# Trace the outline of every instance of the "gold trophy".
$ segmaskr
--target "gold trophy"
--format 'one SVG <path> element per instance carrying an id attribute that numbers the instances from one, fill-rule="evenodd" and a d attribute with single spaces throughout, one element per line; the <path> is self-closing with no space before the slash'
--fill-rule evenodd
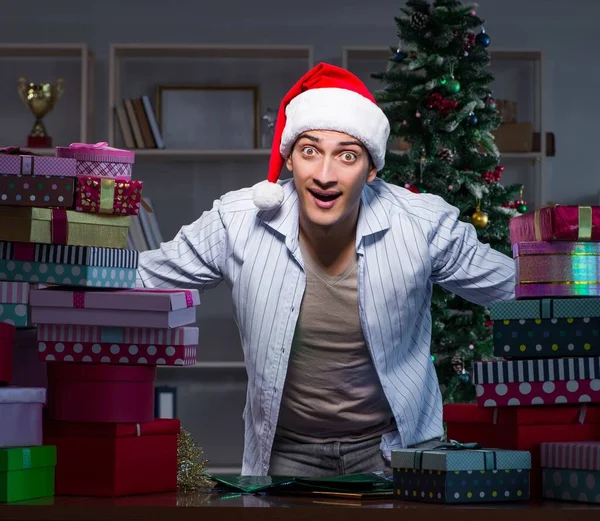
<path id="1" fill-rule="evenodd" d="M 28 138 L 28 147 L 37 148 L 47 148 L 52 147 L 52 138 L 48 135 L 45 127 L 41 119 L 51 111 L 62 96 L 64 91 L 65 83 L 63 79 L 58 79 L 55 85 L 48 83 L 28 83 L 25 78 L 21 77 L 18 81 L 18 92 L 23 102 L 30 110 L 35 115 L 36 119 L 31 132 Z"/>

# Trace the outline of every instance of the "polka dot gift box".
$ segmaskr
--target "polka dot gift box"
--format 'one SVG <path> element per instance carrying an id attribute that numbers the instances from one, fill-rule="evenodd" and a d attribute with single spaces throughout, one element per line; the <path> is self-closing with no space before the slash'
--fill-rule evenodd
<path id="1" fill-rule="evenodd" d="M 134 250 L 73 246 L 64 246 L 0 241 L 0 280 L 10 280 L 83 287 L 124 288 L 133 288 L 136 284 L 136 270 L 138 263 L 138 252 Z"/>
<path id="2" fill-rule="evenodd" d="M 492 304 L 490 310 L 493 326 L 494 356 L 506 358 L 535 358 L 596 356 L 600 355 L 600 298 L 565 298 L 563 299 L 539 299 L 506 301 Z"/>
<path id="3" fill-rule="evenodd" d="M 24 176 L 0 175 L 0 205 L 7 206 L 61 207 L 72 208 L 74 201 L 74 193 L 75 179 L 71 177 L 45 176 Z"/>
<path id="4" fill-rule="evenodd" d="M 29 299 L 30 284 L 26 282 L 1 281 L 0 284 L 0 323 L 5 323 L 20 328 L 29 327 L 28 299 Z"/>
<path id="5" fill-rule="evenodd" d="M 541 447 L 541 453 L 543 473 L 543 497 L 548 499 L 594 503 L 600 503 L 600 441 L 581 442 L 543 443 Z"/>
<path id="6" fill-rule="evenodd" d="M 475 362 L 473 366 L 473 382 L 476 387 L 476 397 L 478 405 L 482 407 L 541 405 L 588 403 L 600 403 L 600 357 L 565 358 L 489 361 Z"/>
<path id="7" fill-rule="evenodd" d="M 45 362 L 64 362 L 98 364 L 104 363 L 113 364 L 138 365 L 188 366 L 195 364 L 199 332 L 198 327 L 184 327 L 169 329 L 141 328 L 125 328 L 90 326 L 55 325 L 39 325 L 37 331 L 39 359 Z"/>
<path id="8" fill-rule="evenodd" d="M 531 457 L 530 452 L 493 449 L 470 449 L 458 444 L 441 444 L 440 448 L 426 449 L 411 449 L 393 450 L 391 463 L 393 470 L 394 494 L 398 499 L 440 503 L 487 503 L 529 500 Z"/>

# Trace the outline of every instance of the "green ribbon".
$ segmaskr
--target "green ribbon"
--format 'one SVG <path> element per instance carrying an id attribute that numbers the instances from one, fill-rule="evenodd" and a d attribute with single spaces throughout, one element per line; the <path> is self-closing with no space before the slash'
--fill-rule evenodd
<path id="1" fill-rule="evenodd" d="M 22 455 L 23 469 L 27 469 L 31 468 L 31 450 L 28 448 L 23 448 L 22 451 Z"/>
<path id="2" fill-rule="evenodd" d="M 589 206 L 578 206 L 578 240 L 590 240 L 592 236 L 592 208 Z"/>

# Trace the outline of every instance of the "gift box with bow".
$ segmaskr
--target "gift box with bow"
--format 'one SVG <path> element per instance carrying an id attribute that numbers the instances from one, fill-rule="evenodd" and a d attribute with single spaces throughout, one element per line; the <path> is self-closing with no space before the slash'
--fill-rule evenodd
<path id="1" fill-rule="evenodd" d="M 131 151 L 119 149 L 111 147 L 105 142 L 99 142 L 94 144 L 80 143 L 73 143 L 68 147 L 56 147 L 56 154 L 58 158 L 68 158 L 76 161 L 76 175 L 81 176 L 116 177 L 123 177 L 130 178 L 132 174 L 132 165 L 135 159 L 135 154 Z"/>
<path id="2" fill-rule="evenodd" d="M 431 449 L 423 449 L 413 448 L 393 450 L 391 462 L 394 474 L 394 494 L 401 499 L 442 503 L 472 503 L 528 500 L 529 496 L 531 460 L 531 454 L 526 451 L 503 450 L 492 448 L 482 448 L 478 443 L 460 443 L 453 441 L 449 443 L 443 443 Z"/>

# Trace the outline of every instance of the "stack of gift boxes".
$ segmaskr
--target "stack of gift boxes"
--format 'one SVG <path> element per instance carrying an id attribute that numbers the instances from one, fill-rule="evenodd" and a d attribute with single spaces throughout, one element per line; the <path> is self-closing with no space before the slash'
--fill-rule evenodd
<path id="1" fill-rule="evenodd" d="M 600 434 L 600 207 L 554 206 L 514 218 L 509 223 L 517 281 L 514 300 L 492 304 L 494 355 L 500 360 L 476 362 L 473 369 L 473 382 L 476 387 L 477 404 L 450 404 L 445 406 L 444 414 L 449 438 L 479 442 L 487 446 L 530 451 L 532 455 L 532 496 L 600 502 L 600 459 L 592 457 L 591 446 L 598 450 Z M 567 472 L 595 474 L 592 478 L 574 475 L 568 477 Z"/>
<path id="2" fill-rule="evenodd" d="M 17 501 L 57 494 L 114 496 L 176 490 L 177 478 L 177 441 L 179 420 L 154 419 L 154 387 L 157 365 L 194 365 L 199 331 L 186 325 L 195 322 L 199 296 L 196 290 L 163 290 L 135 289 L 138 252 L 126 249 L 130 216 L 137 215 L 142 199 L 142 182 L 131 179 L 135 154 L 100 143 L 94 145 L 78 144 L 56 148 L 56 157 L 38 156 L 14 148 L 0 149 L 0 293 L 0 384 L 0 458 L 0 501 Z"/>

